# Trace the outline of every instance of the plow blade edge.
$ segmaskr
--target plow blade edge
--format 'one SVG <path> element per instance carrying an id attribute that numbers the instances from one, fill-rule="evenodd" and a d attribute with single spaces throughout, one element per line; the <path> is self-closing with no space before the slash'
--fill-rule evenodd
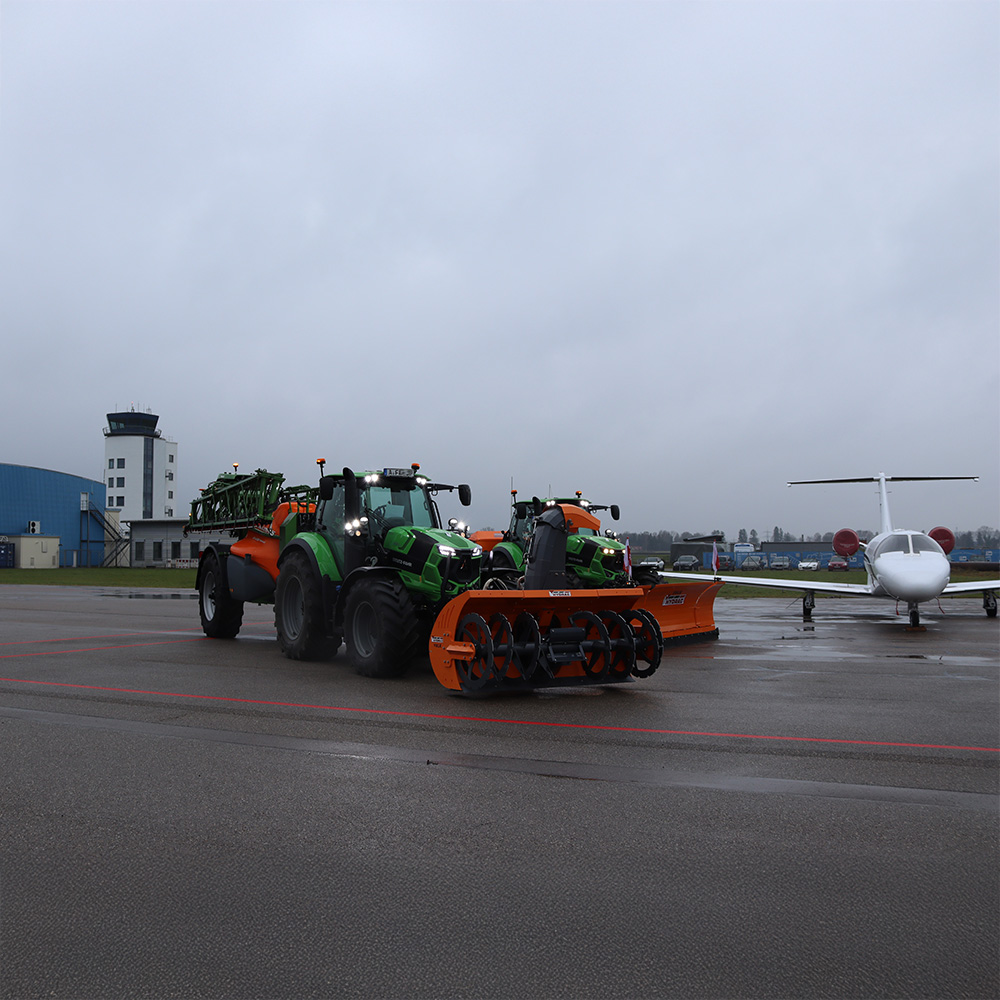
<path id="1" fill-rule="evenodd" d="M 643 596 L 636 606 L 651 613 L 659 623 L 665 645 L 717 639 L 719 632 L 714 620 L 714 599 L 722 584 L 713 580 L 702 582 L 671 581 L 643 587 Z"/>

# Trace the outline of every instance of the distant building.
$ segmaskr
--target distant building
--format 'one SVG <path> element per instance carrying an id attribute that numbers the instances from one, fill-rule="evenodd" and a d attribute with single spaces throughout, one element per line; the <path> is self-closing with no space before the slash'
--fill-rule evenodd
<path id="1" fill-rule="evenodd" d="M 10 565 L 22 568 L 52 568 L 60 566 L 90 566 L 113 565 L 124 558 L 119 539 L 116 520 L 105 511 L 105 486 L 100 482 L 51 470 L 0 463 L 0 544 L 12 547 Z"/>
<path id="2" fill-rule="evenodd" d="M 187 521 L 184 517 L 165 519 L 147 519 L 133 522 L 130 535 L 131 553 L 131 563 L 132 567 L 184 568 L 197 566 L 200 552 L 210 541 L 218 542 L 223 540 L 223 533 L 183 535 Z M 227 533 L 224 541 L 232 542 Z"/>
<path id="3" fill-rule="evenodd" d="M 120 522 L 134 522 L 139 520 L 172 518 L 178 505 L 175 494 L 178 463 L 178 444 L 163 436 L 157 428 L 158 415 L 148 412 L 137 412 L 133 410 L 107 414 L 108 425 L 105 429 L 105 470 L 108 508 L 118 510 Z"/>

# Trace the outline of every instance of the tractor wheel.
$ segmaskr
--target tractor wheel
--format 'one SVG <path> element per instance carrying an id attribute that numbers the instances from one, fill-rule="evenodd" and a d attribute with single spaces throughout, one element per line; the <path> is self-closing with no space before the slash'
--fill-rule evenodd
<path id="1" fill-rule="evenodd" d="M 492 567 L 496 570 L 517 570 L 512 557 L 504 550 L 500 549 L 492 552 Z"/>
<path id="2" fill-rule="evenodd" d="M 213 551 L 206 555 L 202 566 L 199 587 L 199 603 L 201 622 L 204 633 L 209 637 L 230 639 L 235 637 L 240 630 L 243 616 L 243 603 L 233 599 L 227 589 L 218 557 Z"/>
<path id="3" fill-rule="evenodd" d="M 356 672 L 364 676 L 386 678 L 401 676 L 418 653 L 420 630 L 413 603 L 405 587 L 397 579 L 379 575 L 362 580 L 353 587 L 347 597 L 345 611 L 344 628 L 348 659 Z"/>
<path id="4" fill-rule="evenodd" d="M 280 647 L 288 658 L 298 660 L 314 660 L 328 657 L 331 653 L 331 644 L 325 632 L 321 582 L 314 572 L 306 555 L 300 551 L 292 551 L 281 564 L 275 592 L 275 624 Z"/>

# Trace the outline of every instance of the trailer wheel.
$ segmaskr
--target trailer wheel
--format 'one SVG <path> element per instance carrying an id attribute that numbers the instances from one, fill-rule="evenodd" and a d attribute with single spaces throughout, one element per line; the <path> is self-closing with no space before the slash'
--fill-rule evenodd
<path id="1" fill-rule="evenodd" d="M 383 678 L 397 677 L 404 674 L 411 660 L 415 658 L 419 644 L 420 630 L 412 601 L 406 589 L 395 579 L 381 575 L 359 581 L 347 595 L 344 619 L 344 629 L 348 658 L 355 671 L 364 676 Z"/>
<path id="2" fill-rule="evenodd" d="M 204 556 L 201 570 L 199 588 L 199 607 L 202 627 L 205 634 L 210 637 L 230 639 L 235 637 L 240 630 L 243 616 L 243 603 L 233 600 L 226 587 L 219 558 L 213 551 Z"/>
<path id="3" fill-rule="evenodd" d="M 330 655 L 330 644 L 325 633 L 321 584 L 304 553 L 292 550 L 281 564 L 275 592 L 275 624 L 280 648 L 289 659 L 310 660 L 324 658 Z"/>

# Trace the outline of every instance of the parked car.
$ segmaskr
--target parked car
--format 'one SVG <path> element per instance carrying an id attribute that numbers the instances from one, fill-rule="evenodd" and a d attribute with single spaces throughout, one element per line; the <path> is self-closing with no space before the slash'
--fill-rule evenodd
<path id="1" fill-rule="evenodd" d="M 826 569 L 833 571 L 836 570 L 841 570 L 845 571 L 849 570 L 849 563 L 845 558 L 839 555 L 835 555 L 830 558 Z"/>
<path id="2" fill-rule="evenodd" d="M 734 566 L 733 558 L 730 553 L 718 553 L 718 570 L 732 570 Z"/>
<path id="3" fill-rule="evenodd" d="M 790 569 L 791 564 L 789 556 L 784 555 L 772 555 L 770 559 L 770 569 L 785 570 Z"/>
<path id="4" fill-rule="evenodd" d="M 802 570 L 819 570 L 820 562 L 818 557 L 807 556 L 799 560 L 797 569 Z"/>
<path id="5" fill-rule="evenodd" d="M 699 559 L 693 555 L 682 555 L 673 561 L 672 567 L 674 571 L 697 572 L 700 568 L 701 564 Z"/>
<path id="6" fill-rule="evenodd" d="M 762 554 L 749 554 L 744 559 L 738 568 L 743 571 L 756 571 L 763 570 L 768 568 L 767 557 Z"/>
<path id="7" fill-rule="evenodd" d="M 658 570 L 662 570 L 664 567 L 664 562 L 662 559 L 655 557 L 646 557 L 637 565 L 645 567 L 649 567 Z"/>

